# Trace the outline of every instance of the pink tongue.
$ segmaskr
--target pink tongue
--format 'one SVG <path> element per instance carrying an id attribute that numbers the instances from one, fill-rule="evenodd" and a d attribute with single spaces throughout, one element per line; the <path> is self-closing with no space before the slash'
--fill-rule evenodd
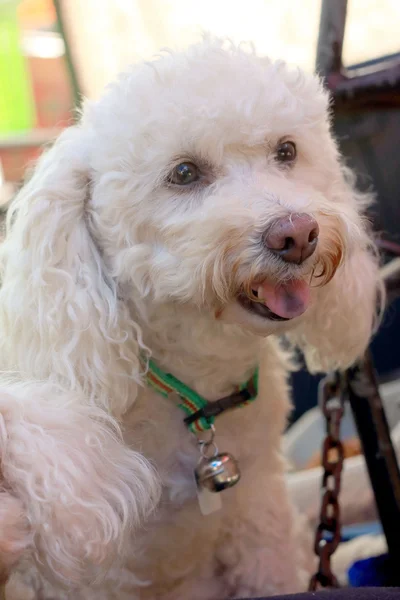
<path id="1" fill-rule="evenodd" d="M 264 300 L 265 305 L 274 313 L 281 317 L 290 319 L 299 316 L 305 312 L 308 307 L 310 300 L 310 289 L 308 284 L 302 280 L 293 280 L 283 284 L 273 285 L 269 283 L 264 283 L 257 288 L 259 298 Z"/>

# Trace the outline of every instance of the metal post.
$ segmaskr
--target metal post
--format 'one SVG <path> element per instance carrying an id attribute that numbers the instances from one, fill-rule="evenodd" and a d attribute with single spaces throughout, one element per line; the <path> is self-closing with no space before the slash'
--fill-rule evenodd
<path id="1" fill-rule="evenodd" d="M 322 0 L 320 26 L 317 47 L 316 70 L 322 76 L 326 77 L 333 73 L 338 73 L 342 65 L 342 51 L 345 27 L 347 7 L 347 0 Z"/>
<path id="2" fill-rule="evenodd" d="M 65 57 L 74 98 L 75 111 L 79 109 L 82 101 L 82 96 L 78 79 L 72 57 L 68 38 L 67 37 L 65 29 L 62 8 L 62 0 L 53 0 L 53 4 L 56 12 L 58 29 L 63 39 L 65 47 Z"/>
<path id="3" fill-rule="evenodd" d="M 369 475 L 373 489 L 379 515 L 387 542 L 391 563 L 400 564 L 400 473 L 383 405 L 371 356 L 369 351 L 364 358 L 346 372 L 349 399 L 363 449 Z M 397 567 L 396 573 L 397 585 L 400 585 L 400 571 Z"/>

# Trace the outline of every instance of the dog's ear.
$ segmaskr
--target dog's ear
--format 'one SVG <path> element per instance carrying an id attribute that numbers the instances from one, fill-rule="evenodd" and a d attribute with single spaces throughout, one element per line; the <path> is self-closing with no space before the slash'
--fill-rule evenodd
<path id="1" fill-rule="evenodd" d="M 133 383 L 140 380 L 138 352 L 138 326 L 131 321 L 126 307 L 119 301 L 115 283 L 108 274 L 97 246 L 90 232 L 88 203 L 90 199 L 90 164 L 91 134 L 82 126 L 75 126 L 65 131 L 50 150 L 42 156 L 31 179 L 22 189 L 12 205 L 8 218 L 8 230 L 0 255 L 2 286 L 0 292 L 0 350 L 3 368 L 20 373 L 23 377 L 38 379 L 54 379 L 71 389 L 83 389 L 87 396 L 116 415 L 125 411 L 134 397 Z"/>
<path id="2" fill-rule="evenodd" d="M 364 353 L 374 332 L 379 324 L 385 301 L 385 295 L 383 283 L 380 277 L 378 253 L 371 234 L 370 225 L 363 214 L 371 199 L 367 196 L 356 191 L 352 174 L 338 164 L 341 173 L 336 173 L 335 198 L 335 213 L 345 215 L 342 225 L 342 235 L 341 262 L 333 268 L 328 278 L 334 273 L 332 278 L 324 285 L 318 286 L 318 280 L 314 280 L 317 286 L 313 291 L 313 300 L 312 305 L 297 328 L 288 335 L 290 341 L 302 350 L 309 371 L 315 373 L 347 368 Z M 343 243 L 344 238 L 348 239 Z"/>

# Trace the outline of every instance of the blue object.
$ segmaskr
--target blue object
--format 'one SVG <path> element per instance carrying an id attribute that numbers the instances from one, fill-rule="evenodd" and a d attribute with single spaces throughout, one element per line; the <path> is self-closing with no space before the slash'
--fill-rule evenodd
<path id="1" fill-rule="evenodd" d="M 350 568 L 348 572 L 349 584 L 352 587 L 396 587 L 399 583 L 398 565 L 396 566 L 387 553 L 379 556 L 361 560 L 354 563 Z"/>
<path id="2" fill-rule="evenodd" d="M 380 522 L 376 521 L 377 522 L 371 522 L 345 526 L 342 529 L 342 541 L 348 541 L 361 536 L 366 535 L 379 535 L 383 533 L 382 527 Z"/>
<path id="3" fill-rule="evenodd" d="M 342 527 L 341 536 L 341 541 L 346 542 L 358 537 L 365 535 L 378 535 L 383 534 L 382 526 L 380 522 L 376 521 L 377 522 L 370 522 L 346 526 Z M 324 540 L 330 541 L 333 536 L 330 532 L 326 532 L 324 536 Z"/>

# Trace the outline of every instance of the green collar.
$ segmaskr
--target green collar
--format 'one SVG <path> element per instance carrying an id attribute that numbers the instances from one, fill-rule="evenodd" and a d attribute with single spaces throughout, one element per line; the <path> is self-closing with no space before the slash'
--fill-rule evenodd
<path id="1" fill-rule="evenodd" d="M 198 433 L 211 428 L 214 422 L 214 418 L 226 410 L 239 406 L 244 406 L 256 399 L 258 390 L 258 369 L 249 381 L 239 386 L 236 392 L 231 395 L 212 402 L 207 401 L 193 390 L 169 373 L 163 371 L 151 360 L 149 360 L 146 376 L 147 384 L 155 389 L 158 393 L 167 398 L 170 394 L 175 392 L 179 395 L 181 402 L 178 406 L 186 415 L 184 422 L 192 432 Z"/>

